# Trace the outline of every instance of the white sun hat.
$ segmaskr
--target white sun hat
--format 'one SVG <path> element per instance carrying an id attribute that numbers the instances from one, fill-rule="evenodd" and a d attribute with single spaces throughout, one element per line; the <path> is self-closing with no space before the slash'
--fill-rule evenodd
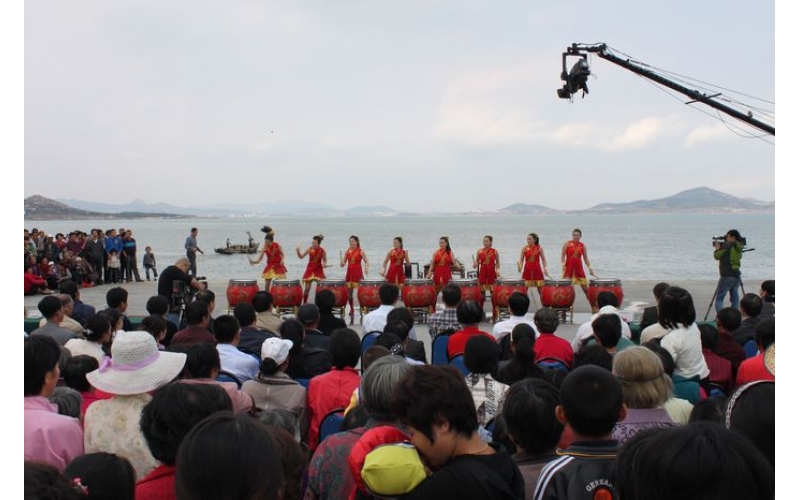
<path id="1" fill-rule="evenodd" d="M 95 387 L 105 392 L 117 395 L 131 395 L 149 392 L 174 380 L 184 368 L 187 354 L 159 351 L 154 337 L 146 331 L 123 332 L 114 339 L 111 349 L 111 357 L 105 357 L 99 368 L 86 375 L 88 381 Z"/>
<path id="2" fill-rule="evenodd" d="M 269 358 L 273 359 L 278 366 L 284 363 L 288 357 L 290 349 L 291 349 L 294 343 L 290 340 L 273 337 L 267 339 L 262 343 L 261 354 L 262 359 Z"/>

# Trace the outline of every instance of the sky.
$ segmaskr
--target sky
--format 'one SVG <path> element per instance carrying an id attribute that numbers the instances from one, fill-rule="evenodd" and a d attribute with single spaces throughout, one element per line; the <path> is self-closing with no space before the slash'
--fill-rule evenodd
<path id="1" fill-rule="evenodd" d="M 775 138 L 700 104 L 685 105 L 687 99 L 598 57 L 590 57 L 589 95 L 571 102 L 557 98 L 564 49 L 573 43 L 607 43 L 616 53 L 672 73 L 674 80 L 722 92 L 775 119 L 775 5 L 771 2 L 727 1 L 615 2 L 339 1 L 82 1 L 27 1 L 24 11 L 24 195 L 125 204 L 135 199 L 186 206 L 294 200 L 321 202 L 337 208 L 376 204 L 417 212 L 495 210 L 517 202 L 577 210 L 601 203 L 660 198 L 702 185 L 741 197 L 775 201 Z"/>

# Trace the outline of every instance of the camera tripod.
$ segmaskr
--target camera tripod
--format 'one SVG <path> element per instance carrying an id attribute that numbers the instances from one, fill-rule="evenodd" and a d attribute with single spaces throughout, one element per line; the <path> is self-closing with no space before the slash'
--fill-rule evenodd
<path id="1" fill-rule="evenodd" d="M 718 284 L 715 287 L 714 294 L 713 294 L 706 313 L 703 321 L 707 321 L 710 311 L 714 304 L 717 296 Z M 739 287 L 741 288 L 742 298 L 745 294 L 745 291 L 743 281 L 739 276 Z M 734 307 L 738 308 L 738 304 Z"/>

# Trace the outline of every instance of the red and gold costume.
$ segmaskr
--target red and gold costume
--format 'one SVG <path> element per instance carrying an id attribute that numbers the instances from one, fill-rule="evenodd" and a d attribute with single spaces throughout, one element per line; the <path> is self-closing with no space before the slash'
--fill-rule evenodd
<path id="1" fill-rule="evenodd" d="M 444 249 L 440 249 L 435 252 L 433 260 L 434 262 L 433 277 L 434 285 L 439 289 L 450 282 L 452 279 L 451 267 L 453 263 L 453 258 L 451 253 L 449 253 Z"/>
<path id="2" fill-rule="evenodd" d="M 585 249 L 584 243 L 573 241 L 567 243 L 565 255 L 566 257 L 563 278 L 571 279 L 573 284 L 584 286 L 588 284 L 583 265 L 583 260 Z"/>
<path id="3" fill-rule="evenodd" d="M 265 244 L 263 252 L 267 262 L 262 274 L 262 278 L 266 280 L 279 279 L 285 279 L 287 275 L 287 270 L 283 262 L 283 251 L 278 243 Z"/>
<path id="4" fill-rule="evenodd" d="M 313 248 L 315 247 L 310 247 L 307 252 L 309 261 L 303 276 L 302 279 L 305 282 L 318 281 L 326 278 L 323 265 L 323 259 L 325 256 L 325 250 L 321 247 Z"/>
<path id="5" fill-rule="evenodd" d="M 405 280 L 405 274 L 404 263 L 406 259 L 407 253 L 403 248 L 394 248 L 389 253 L 389 265 L 386 274 L 386 278 L 387 282 L 399 285 L 403 284 Z"/>
<path id="6" fill-rule="evenodd" d="M 478 281 L 482 290 L 491 290 L 492 287 L 497 279 L 496 264 L 497 266 L 498 254 L 494 248 L 481 248 L 477 253 L 477 261 L 479 266 Z"/>
<path id="7" fill-rule="evenodd" d="M 357 247 L 358 248 L 348 248 L 344 255 L 347 262 L 347 267 L 345 280 L 347 288 L 354 289 L 352 288 L 357 288 L 360 282 L 364 277 L 362 267 L 363 254 L 361 249 Z"/>
<path id="8" fill-rule="evenodd" d="M 541 248 L 538 244 L 526 246 L 523 252 L 524 265 L 522 273 L 522 279 L 524 279 L 527 287 L 540 287 L 544 285 L 544 275 L 541 266 Z"/>

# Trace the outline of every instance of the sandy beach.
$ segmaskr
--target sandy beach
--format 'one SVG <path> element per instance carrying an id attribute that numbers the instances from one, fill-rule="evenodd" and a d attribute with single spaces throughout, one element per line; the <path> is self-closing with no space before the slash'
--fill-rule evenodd
<path id="1" fill-rule="evenodd" d="M 621 307 L 628 319 L 635 320 L 636 309 L 653 303 L 652 290 L 657 281 L 651 280 L 621 282 L 625 298 Z M 690 292 L 694 300 L 698 322 L 704 319 L 716 287 L 716 280 L 686 280 L 670 282 L 670 284 L 683 287 Z M 156 283 L 144 281 L 140 283 L 125 283 L 124 287 L 129 293 L 129 297 L 127 314 L 132 317 L 142 316 L 146 315 L 145 305 L 148 298 L 156 293 Z M 590 305 L 580 290 L 576 287 L 576 297 L 573 308 L 573 322 L 560 325 L 556 333 L 563 338 L 572 339 L 579 325 L 591 317 Z M 106 308 L 105 295 L 112 285 L 81 289 L 81 300 L 99 309 Z M 228 305 L 226 295 L 228 281 L 208 281 L 208 287 L 216 293 L 216 304 L 214 316 L 227 313 Z M 42 296 L 30 296 L 24 298 L 26 312 L 29 317 L 38 315 L 37 304 Z M 426 343 L 426 351 L 430 357 L 430 338 L 425 325 L 419 324 L 415 328 L 419 339 Z M 758 293 L 762 281 L 769 278 L 744 281 L 744 291 Z M 355 324 L 351 327 L 361 335 L 362 332 L 357 313 Z M 540 306 L 537 295 L 536 302 L 531 305 L 529 316 Z M 488 322 L 481 327 L 485 330 L 491 331 L 492 324 Z M 714 320 L 714 310 L 712 306 L 707 319 Z"/>

